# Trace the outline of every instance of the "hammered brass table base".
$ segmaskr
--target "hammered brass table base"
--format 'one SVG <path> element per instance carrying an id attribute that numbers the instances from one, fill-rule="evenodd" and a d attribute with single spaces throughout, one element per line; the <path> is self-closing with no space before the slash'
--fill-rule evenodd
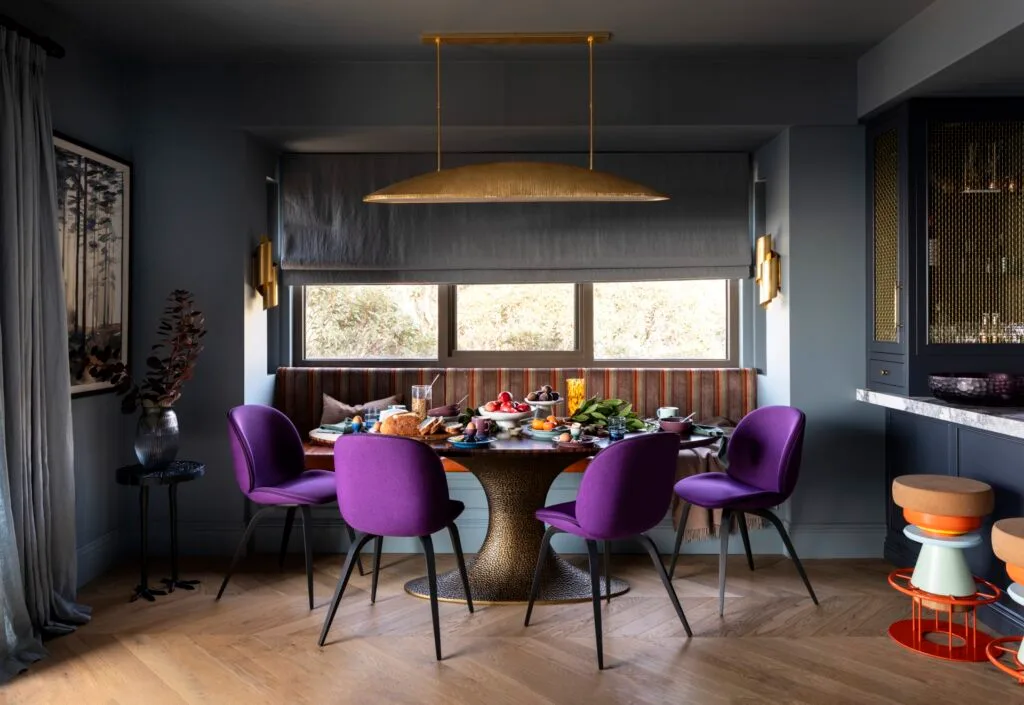
<path id="1" fill-rule="evenodd" d="M 483 545 L 468 570 L 473 602 L 512 604 L 527 603 L 545 526 L 533 514 L 543 507 L 553 480 L 575 459 L 556 453 L 493 453 L 458 458 L 479 480 L 486 494 L 489 510 L 489 525 Z M 592 591 L 590 573 L 566 561 L 551 551 L 543 574 L 539 602 L 571 602 L 591 599 Z M 448 601 L 464 601 L 465 597 L 457 570 L 438 575 L 438 598 Z M 408 594 L 429 598 L 428 578 L 422 577 L 408 582 L 405 587 Z M 626 582 L 614 578 L 611 582 L 611 595 L 619 595 L 630 589 Z M 605 592 L 603 576 L 600 589 Z"/>

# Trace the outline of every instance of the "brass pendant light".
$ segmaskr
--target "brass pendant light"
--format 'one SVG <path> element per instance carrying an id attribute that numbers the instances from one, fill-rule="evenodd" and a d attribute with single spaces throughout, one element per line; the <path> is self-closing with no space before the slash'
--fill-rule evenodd
<path id="1" fill-rule="evenodd" d="M 646 186 L 618 176 L 593 170 L 594 153 L 593 44 L 611 40 L 608 32 L 584 33 L 506 34 L 432 34 L 423 36 L 424 43 L 434 43 L 436 58 L 436 136 L 437 169 L 390 185 L 364 197 L 366 203 L 405 204 L 551 202 L 647 202 L 669 200 L 666 196 Z M 587 44 L 589 77 L 589 162 L 587 168 L 551 162 L 498 162 L 443 169 L 441 143 L 441 98 L 440 65 L 442 43 L 460 44 Z"/>

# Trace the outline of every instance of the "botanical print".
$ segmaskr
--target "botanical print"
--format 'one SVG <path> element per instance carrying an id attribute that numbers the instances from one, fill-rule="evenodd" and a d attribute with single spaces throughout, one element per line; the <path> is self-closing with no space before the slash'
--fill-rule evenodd
<path id="1" fill-rule="evenodd" d="M 111 383 L 94 378 L 91 368 L 99 362 L 119 360 L 127 364 L 128 327 L 130 166 L 63 139 L 55 138 L 58 193 L 58 226 L 63 265 L 68 323 L 68 341 L 72 393 L 111 389 Z"/>

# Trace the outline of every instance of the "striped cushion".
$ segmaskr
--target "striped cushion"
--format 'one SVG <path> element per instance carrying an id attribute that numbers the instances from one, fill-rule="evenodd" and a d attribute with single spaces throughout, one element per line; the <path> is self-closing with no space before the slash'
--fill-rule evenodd
<path id="1" fill-rule="evenodd" d="M 403 395 L 407 404 L 412 384 L 429 384 L 436 374 L 434 405 L 455 401 L 469 395 L 469 404 L 477 406 L 495 397 L 505 388 L 519 398 L 546 383 L 564 393 L 566 378 L 586 377 L 588 396 L 614 397 L 631 400 L 641 415 L 652 417 L 659 406 L 678 406 L 682 415 L 695 412 L 698 421 L 724 417 L 735 422 L 756 407 L 756 370 L 744 368 L 711 369 L 701 368 L 650 369 L 646 368 L 340 368 L 313 367 L 291 368 L 282 367 L 277 370 L 274 405 L 292 419 L 302 435 L 319 425 L 322 409 L 322 393 L 353 405 L 395 394 Z"/>

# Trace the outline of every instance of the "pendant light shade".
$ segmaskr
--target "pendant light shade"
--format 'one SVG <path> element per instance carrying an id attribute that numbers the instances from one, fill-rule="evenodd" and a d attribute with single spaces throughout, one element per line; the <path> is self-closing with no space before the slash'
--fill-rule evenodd
<path id="1" fill-rule="evenodd" d="M 364 201 L 370 203 L 415 204 L 515 202 L 643 202 L 668 200 L 665 196 L 646 186 L 615 175 L 566 164 L 543 162 L 495 162 L 445 169 L 416 176 L 388 186 L 365 197 Z"/>
<path id="2" fill-rule="evenodd" d="M 528 203 L 559 202 L 641 202 L 664 201 L 669 198 L 646 186 L 618 176 L 593 170 L 594 103 L 593 98 L 593 46 L 595 42 L 610 41 L 611 35 L 606 32 L 537 34 L 425 35 L 422 40 L 436 45 L 436 104 L 437 170 L 397 182 L 364 197 L 364 202 L 390 204 Z M 588 48 L 589 94 L 589 168 L 549 162 L 498 162 L 443 169 L 441 146 L 441 113 L 440 48 L 442 43 L 463 44 L 552 44 L 585 43 Z"/>

